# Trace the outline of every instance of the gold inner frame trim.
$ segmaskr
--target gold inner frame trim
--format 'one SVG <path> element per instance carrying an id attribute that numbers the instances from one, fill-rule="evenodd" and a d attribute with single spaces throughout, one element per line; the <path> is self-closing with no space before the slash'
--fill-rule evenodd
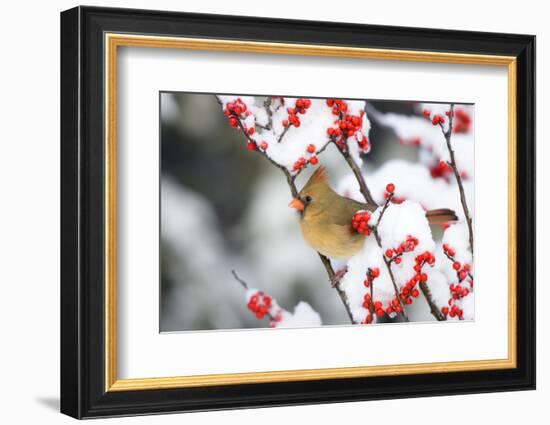
<path id="1" fill-rule="evenodd" d="M 516 351 L 516 311 L 517 307 L 516 292 L 516 255 L 517 251 L 516 216 L 516 58 L 512 56 L 501 56 L 368 48 L 226 40 L 170 37 L 105 33 L 105 141 L 105 330 L 105 366 L 104 373 L 105 391 L 126 391 L 279 382 L 418 374 L 492 370 L 515 368 L 517 364 Z M 508 77 L 508 292 L 508 358 L 504 359 L 429 363 L 333 368 L 244 373 L 122 379 L 117 378 L 116 364 L 117 360 L 116 289 L 117 266 L 116 179 L 116 149 L 117 49 L 122 46 L 180 49 L 309 56 L 335 57 L 361 59 L 499 66 L 507 67 Z"/>

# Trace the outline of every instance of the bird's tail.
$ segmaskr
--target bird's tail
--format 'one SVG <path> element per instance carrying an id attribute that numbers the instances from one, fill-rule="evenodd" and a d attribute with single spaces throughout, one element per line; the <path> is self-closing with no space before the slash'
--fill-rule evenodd
<path id="1" fill-rule="evenodd" d="M 458 221 L 458 218 L 453 210 L 445 208 L 440 209 L 429 210 L 426 214 L 426 216 L 430 224 L 443 224 L 454 221 Z"/>

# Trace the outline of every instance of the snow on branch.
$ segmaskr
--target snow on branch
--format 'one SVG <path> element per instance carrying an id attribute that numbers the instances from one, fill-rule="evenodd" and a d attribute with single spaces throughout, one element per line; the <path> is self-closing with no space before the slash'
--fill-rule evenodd
<path id="1" fill-rule="evenodd" d="M 309 165 L 318 165 L 318 156 L 325 148 L 335 134 L 339 134 L 341 143 L 347 145 L 350 152 L 360 162 L 359 151 L 368 151 L 368 133 L 370 129 L 370 123 L 363 112 L 365 101 L 349 101 L 280 97 L 268 97 L 262 104 L 256 97 L 244 96 L 216 96 L 232 128 L 241 128 L 248 140 L 247 147 L 251 150 L 259 150 L 274 163 L 294 176 L 298 174 Z M 342 115 L 349 126 L 342 124 L 339 119 Z M 329 103 L 334 106 L 327 107 Z"/>
<path id="2" fill-rule="evenodd" d="M 301 301 L 295 306 L 293 314 L 281 307 L 276 300 L 258 289 L 249 287 L 247 283 L 237 274 L 235 270 L 232 270 L 233 277 L 245 288 L 245 300 L 247 307 L 259 321 L 266 317 L 269 319 L 269 326 L 275 328 L 306 327 L 314 327 L 322 325 L 322 321 L 320 316 L 307 302 Z"/>

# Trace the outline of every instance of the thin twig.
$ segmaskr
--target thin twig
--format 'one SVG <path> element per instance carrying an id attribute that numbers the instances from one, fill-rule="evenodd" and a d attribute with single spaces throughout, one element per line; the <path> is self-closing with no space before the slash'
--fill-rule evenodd
<path id="1" fill-rule="evenodd" d="M 267 130 L 271 130 L 273 125 L 273 114 L 270 107 L 271 107 L 272 99 L 269 95 L 264 101 L 264 107 L 266 111 L 268 118 L 268 124 L 266 127 Z"/>
<path id="2" fill-rule="evenodd" d="M 394 290 L 396 298 L 400 305 L 402 309 L 401 314 L 405 321 L 409 321 L 408 317 L 405 311 L 405 308 L 399 295 L 399 289 L 398 289 L 393 271 L 391 267 L 391 262 L 382 254 L 384 262 L 388 271 Z M 378 246 L 382 249 L 381 239 L 378 232 L 378 228 L 373 228 L 373 232 L 375 236 Z"/>
<path id="3" fill-rule="evenodd" d="M 281 143 L 281 142 L 286 134 L 290 128 L 291 127 L 290 122 L 284 129 L 277 139 L 277 143 Z"/>
<path id="4" fill-rule="evenodd" d="M 442 123 L 439 124 L 446 142 L 447 148 L 449 152 L 450 160 L 447 164 L 452 168 L 459 188 L 460 197 L 468 228 L 470 249 L 473 255 L 474 249 L 472 219 L 467 204 L 462 178 L 459 172 L 456 164 L 454 151 L 451 142 L 453 127 L 454 108 L 454 104 L 451 104 L 449 114 L 449 125 L 446 131 Z"/>
<path id="5" fill-rule="evenodd" d="M 362 176 L 361 171 L 349 153 L 347 149 L 341 149 L 337 146 L 338 150 L 339 150 L 351 169 L 357 180 L 361 192 L 368 204 L 373 205 L 375 209 L 378 205 L 373 198 L 369 189 L 363 177 Z"/>
<path id="6" fill-rule="evenodd" d="M 357 323 L 352 314 L 349 306 L 349 302 L 345 291 L 341 288 L 339 280 L 336 278 L 336 274 L 333 269 L 330 261 L 327 257 L 322 254 L 318 252 L 318 254 L 323 264 L 331 282 L 333 286 L 337 292 L 342 302 L 345 307 L 346 311 L 351 323 L 355 324 Z"/>
<path id="7" fill-rule="evenodd" d="M 232 269 L 231 272 L 235 279 L 247 290 L 249 289 L 248 285 L 247 284 L 244 280 L 240 278 L 234 269 Z"/>
<path id="8" fill-rule="evenodd" d="M 401 307 L 402 311 L 401 313 L 405 321 L 409 321 L 408 317 L 405 311 L 405 307 L 399 295 L 399 289 L 398 289 L 391 265 L 392 262 L 395 257 L 391 260 L 389 260 L 382 254 L 385 263 L 393 285 L 396 298 L 399 303 Z M 378 246 L 382 249 L 381 237 L 379 235 L 378 231 L 378 227 L 394 195 L 393 193 L 390 193 L 384 204 L 377 221 L 376 225 L 371 228 L 375 236 Z"/>

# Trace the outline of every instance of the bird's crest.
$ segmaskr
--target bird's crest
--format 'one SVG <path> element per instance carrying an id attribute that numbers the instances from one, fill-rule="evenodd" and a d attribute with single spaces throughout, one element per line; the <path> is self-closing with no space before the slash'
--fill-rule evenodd
<path id="1" fill-rule="evenodd" d="M 326 184 L 327 182 L 328 173 L 327 172 L 326 167 L 323 166 L 319 166 L 311 176 L 305 186 L 308 187 L 321 183 Z"/>

